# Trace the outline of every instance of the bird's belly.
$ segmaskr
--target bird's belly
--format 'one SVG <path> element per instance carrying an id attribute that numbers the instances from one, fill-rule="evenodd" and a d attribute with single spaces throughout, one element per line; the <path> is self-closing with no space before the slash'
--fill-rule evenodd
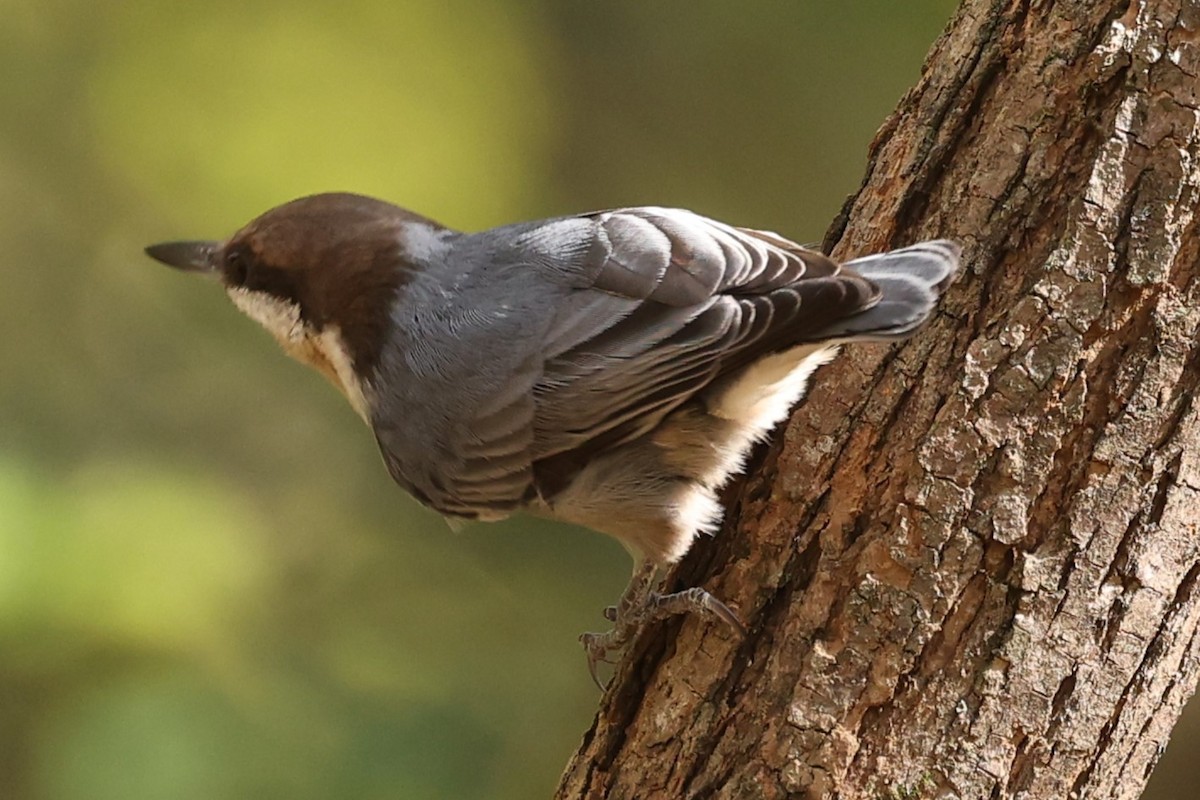
<path id="1" fill-rule="evenodd" d="M 755 439 L 763 438 L 780 422 L 786 418 L 791 408 L 804 395 L 809 377 L 815 369 L 831 360 L 836 354 L 837 348 L 826 343 L 810 345 L 803 345 L 759 359 L 722 384 L 709 391 L 708 408 L 713 415 L 744 425 Z"/>

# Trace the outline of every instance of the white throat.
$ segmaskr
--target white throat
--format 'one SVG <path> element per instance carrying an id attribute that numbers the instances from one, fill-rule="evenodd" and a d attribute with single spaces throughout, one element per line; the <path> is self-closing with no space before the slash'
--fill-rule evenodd
<path id="1" fill-rule="evenodd" d="M 267 330 L 277 341 L 288 355 L 312 367 L 323 374 L 342 392 L 358 415 L 369 424 L 369 409 L 363 386 L 354 371 L 351 358 L 346 348 L 340 332 L 335 326 L 328 326 L 320 332 L 313 331 L 302 319 L 298 305 L 263 292 L 254 291 L 239 287 L 229 287 L 226 292 L 236 307 Z"/>

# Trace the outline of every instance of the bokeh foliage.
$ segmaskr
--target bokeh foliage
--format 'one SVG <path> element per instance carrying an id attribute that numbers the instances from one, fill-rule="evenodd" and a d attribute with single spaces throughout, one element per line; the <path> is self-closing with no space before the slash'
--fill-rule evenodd
<path id="1" fill-rule="evenodd" d="M 523 218 L 637 203 L 674 205 L 816 241 L 861 174 L 866 145 L 903 91 L 917 79 L 922 57 L 953 9 L 951 0 L 811 2 L 501 2 L 348 0 L 340 3 L 0 0 L 0 449 L 0 797 L 18 800 L 286 798 L 524 798 L 546 796 L 598 702 L 575 640 L 623 586 L 629 562 L 619 546 L 598 536 L 525 519 L 453 533 L 391 485 L 367 432 L 332 389 L 288 360 L 212 286 L 158 267 L 139 253 L 152 240 L 223 236 L 270 205 L 317 190 L 346 189 L 386 197 L 452 225 L 474 229 Z"/>

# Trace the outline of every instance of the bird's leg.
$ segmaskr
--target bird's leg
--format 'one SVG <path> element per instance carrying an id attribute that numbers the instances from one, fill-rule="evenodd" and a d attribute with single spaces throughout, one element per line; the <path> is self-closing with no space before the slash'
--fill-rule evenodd
<path id="1" fill-rule="evenodd" d="M 739 618 L 725 603 L 701 587 L 695 587 L 681 591 L 667 594 L 651 592 L 645 622 L 657 621 L 671 616 L 688 613 L 706 613 L 716 617 L 726 623 L 738 634 L 739 638 L 745 638 L 748 632 Z"/>
<path id="2" fill-rule="evenodd" d="M 583 633 L 580 638 L 587 654 L 589 671 L 596 684 L 604 689 L 597 676 L 596 667 L 599 662 L 608 660 L 608 655 L 625 647 L 643 625 L 677 615 L 692 612 L 710 614 L 725 622 L 741 637 L 746 636 L 746 629 L 731 609 L 705 589 L 696 587 L 664 595 L 652 589 L 658 566 L 646 559 L 636 566 L 630 582 L 616 605 L 607 607 L 604 611 L 605 618 L 614 623 L 613 628 L 604 633 Z"/>
<path id="3" fill-rule="evenodd" d="M 597 663 L 608 660 L 608 653 L 622 649 L 630 641 L 640 625 L 652 594 L 651 589 L 658 566 L 649 560 L 642 560 L 635 568 L 629 583 L 615 606 L 606 607 L 604 615 L 614 626 L 604 633 L 586 632 L 579 637 L 587 655 L 589 673 L 598 686 L 603 690 L 604 686 L 597 676 Z"/>

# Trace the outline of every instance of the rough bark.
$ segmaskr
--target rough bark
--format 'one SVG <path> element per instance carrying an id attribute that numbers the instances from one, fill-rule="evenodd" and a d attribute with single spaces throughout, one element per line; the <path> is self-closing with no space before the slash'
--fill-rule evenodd
<path id="1" fill-rule="evenodd" d="M 1198 676 L 1200 601 L 1200 340 L 1200 10 L 1195 0 L 1123 2 L 966 0 L 927 59 L 922 77 L 872 143 L 866 177 L 827 239 L 845 257 L 940 235 L 965 243 L 968 269 L 927 331 L 899 347 L 861 346 L 820 372 L 810 397 L 732 495 L 729 519 L 721 535 L 697 548 L 674 577 L 679 585 L 703 584 L 736 607 L 752 631 L 741 643 L 721 626 L 695 618 L 646 631 L 623 662 L 591 728 L 563 777 L 558 798 L 1137 798 Z"/>

